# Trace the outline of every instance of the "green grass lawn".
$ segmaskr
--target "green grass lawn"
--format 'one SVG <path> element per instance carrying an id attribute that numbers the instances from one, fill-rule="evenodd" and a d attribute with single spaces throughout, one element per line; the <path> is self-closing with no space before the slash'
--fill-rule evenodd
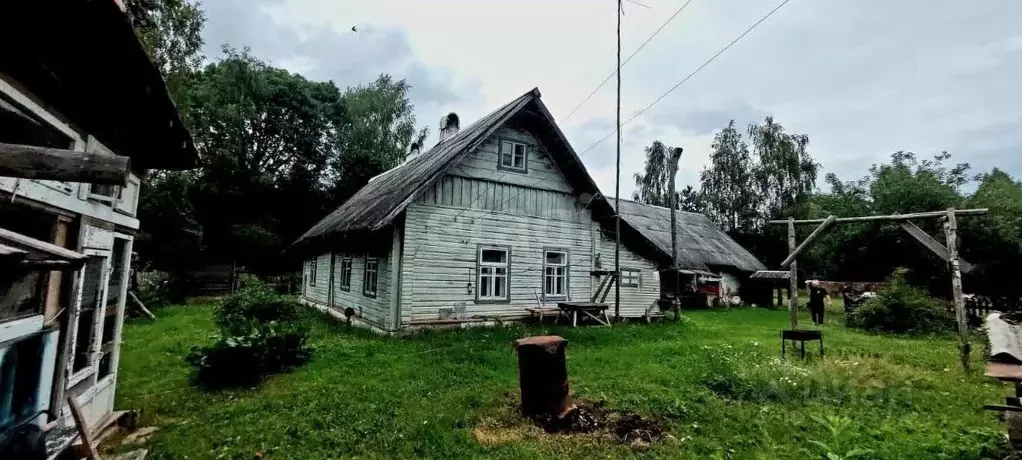
<path id="1" fill-rule="evenodd" d="M 206 344 L 214 330 L 208 306 L 162 308 L 156 323 L 138 319 L 125 325 L 117 408 L 143 410 L 141 423 L 161 427 L 150 443 L 150 458 L 536 458 L 826 458 L 824 446 L 840 456 L 855 448 L 872 451 L 861 458 L 950 459 L 990 458 L 1004 447 L 1004 427 L 995 414 L 981 409 L 984 403 L 1000 403 L 1010 388 L 980 375 L 983 361 L 974 355 L 972 376 L 963 376 L 953 337 L 909 338 L 865 334 L 834 323 L 825 326 L 826 359 L 780 360 L 779 330 L 787 324 L 787 312 L 752 309 L 690 312 L 685 322 L 575 329 L 516 325 L 504 328 L 421 333 L 407 338 L 388 338 L 324 323 L 315 326 L 312 341 L 317 350 L 312 361 L 292 373 L 273 376 L 255 389 L 208 392 L 189 386 L 190 367 L 182 359 L 193 345 Z M 566 337 L 571 393 L 579 400 L 604 401 L 609 408 L 634 412 L 661 421 L 672 436 L 639 453 L 607 437 L 548 435 L 513 418 L 511 404 L 517 383 L 516 360 L 509 343 L 520 336 L 552 333 Z M 831 313 L 827 321 L 841 320 Z"/>

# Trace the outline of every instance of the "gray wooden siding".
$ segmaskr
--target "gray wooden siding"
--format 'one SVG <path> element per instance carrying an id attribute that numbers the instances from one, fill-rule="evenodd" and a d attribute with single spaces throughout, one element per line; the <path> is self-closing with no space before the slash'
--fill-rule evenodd
<path id="1" fill-rule="evenodd" d="M 328 306 L 342 312 L 348 307 L 353 308 L 360 319 L 382 329 L 392 329 L 390 309 L 391 307 L 390 248 L 380 248 L 375 254 L 371 252 L 368 256 L 377 258 L 378 264 L 377 294 L 375 298 L 363 295 L 364 270 L 366 259 L 366 253 L 353 254 L 338 252 L 334 254 L 333 305 L 329 305 L 330 267 L 330 253 L 317 256 L 317 273 L 315 286 L 308 285 L 308 277 L 310 276 L 311 258 L 303 263 L 303 277 L 306 281 L 303 298 L 321 305 Z M 341 290 L 341 270 L 342 262 L 345 257 L 352 257 L 352 271 L 350 292 Z"/>
<path id="2" fill-rule="evenodd" d="M 581 212 L 584 208 L 573 194 L 532 188 L 511 184 L 466 178 L 454 175 L 447 175 L 416 198 L 415 203 L 503 213 L 522 216 L 539 217 L 583 223 L 590 221 L 589 212 Z"/>
<path id="3" fill-rule="evenodd" d="M 621 287 L 621 316 L 626 317 L 638 317 L 643 315 L 649 306 L 659 298 L 659 269 L 654 263 L 630 250 L 622 244 L 620 255 L 620 267 L 625 268 L 637 269 L 641 271 L 639 287 Z M 603 269 L 614 270 L 614 254 L 615 240 L 605 235 L 601 235 L 597 240 L 596 253 L 601 254 L 600 258 Z M 606 301 L 613 309 L 615 293 L 612 289 Z"/>
<path id="4" fill-rule="evenodd" d="M 450 315 L 462 318 L 481 317 L 520 317 L 529 314 L 525 309 L 537 307 L 535 294 L 542 291 L 543 248 L 561 248 L 569 251 L 569 294 L 573 300 L 587 300 L 590 296 L 591 288 L 589 272 L 591 268 L 592 236 L 590 223 L 469 209 L 465 210 L 444 206 L 414 203 L 407 208 L 402 276 L 401 304 L 402 322 L 433 320 Z M 510 302 L 497 304 L 475 302 L 477 249 L 479 244 L 510 246 Z M 555 301 L 549 301 L 546 306 L 556 306 Z"/>
<path id="5" fill-rule="evenodd" d="M 528 132 L 512 129 L 506 126 L 500 128 L 478 148 L 469 154 L 464 160 L 451 170 L 451 174 L 469 178 L 481 179 L 537 189 L 571 193 L 572 189 L 550 156 L 546 147 Z M 527 144 L 527 173 L 511 172 L 497 168 L 499 146 L 498 141 L 502 138 Z"/>

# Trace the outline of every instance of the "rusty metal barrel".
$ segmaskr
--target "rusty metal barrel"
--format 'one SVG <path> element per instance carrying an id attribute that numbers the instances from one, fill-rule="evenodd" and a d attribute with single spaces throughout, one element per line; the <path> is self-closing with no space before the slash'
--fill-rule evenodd
<path id="1" fill-rule="evenodd" d="M 570 398 L 565 356 L 566 340 L 558 336 L 537 336 L 518 339 L 513 343 L 518 357 L 522 415 L 529 417 L 540 415 L 553 415 L 559 418 L 576 407 Z"/>

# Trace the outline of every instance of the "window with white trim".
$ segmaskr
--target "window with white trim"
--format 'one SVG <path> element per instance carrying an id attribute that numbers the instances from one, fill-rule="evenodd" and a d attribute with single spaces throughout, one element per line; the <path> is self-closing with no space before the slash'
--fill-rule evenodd
<path id="1" fill-rule="evenodd" d="M 527 146 L 526 144 L 509 140 L 501 139 L 499 143 L 499 169 L 504 169 L 521 172 L 527 172 Z"/>
<path id="2" fill-rule="evenodd" d="M 317 258 L 313 258 L 309 264 L 309 286 L 315 287 L 317 271 Z"/>
<path id="3" fill-rule="evenodd" d="M 366 296 L 375 298 L 377 294 L 378 268 L 378 259 L 374 257 L 367 257 L 364 270 L 363 287 L 363 294 Z"/>
<path id="4" fill-rule="evenodd" d="M 554 250 L 546 250 L 544 253 L 543 292 L 544 298 L 567 298 L 568 272 L 568 254 L 566 251 Z"/>
<path id="5" fill-rule="evenodd" d="M 490 247 L 480 247 L 477 260 L 477 291 L 476 300 L 486 302 L 500 302 L 509 300 L 509 264 L 510 260 L 508 248 Z"/>
<path id="6" fill-rule="evenodd" d="M 620 285 L 623 287 L 640 287 L 641 281 L 641 271 L 637 269 L 627 268 L 621 268 Z"/>
<path id="7" fill-rule="evenodd" d="M 340 289 L 343 291 L 350 291 L 351 284 L 352 268 L 352 258 L 347 257 L 342 258 L 340 274 Z"/>

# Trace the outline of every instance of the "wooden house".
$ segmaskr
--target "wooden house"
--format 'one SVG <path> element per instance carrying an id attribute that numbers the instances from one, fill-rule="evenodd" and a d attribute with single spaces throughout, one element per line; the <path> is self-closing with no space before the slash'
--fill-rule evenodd
<path id="1" fill-rule="evenodd" d="M 113 408 L 132 243 L 140 222 L 136 216 L 141 179 L 149 169 L 182 169 L 194 166 L 199 156 L 160 75 L 139 42 L 121 3 L 114 0 L 42 0 L 27 2 L 5 2 L 0 8 L 0 39 L 4 44 L 0 59 L 0 308 L 0 455 L 15 442 L 27 442 L 26 427 L 45 430 L 51 456 L 66 448 L 74 425 L 66 402 L 69 395 L 81 407 L 86 423 L 94 426 L 109 418 Z"/>
<path id="2" fill-rule="evenodd" d="M 414 149 L 407 162 L 370 180 L 360 191 L 298 239 L 292 249 L 304 254 L 302 299 L 322 309 L 345 312 L 356 321 L 388 333 L 422 326 L 516 319 L 528 316 L 530 308 L 553 307 L 562 300 L 589 300 L 601 281 L 591 274 L 614 269 L 614 215 L 611 201 L 604 198 L 542 101 L 535 88 L 463 129 L 454 113 L 441 120 L 440 142 L 423 154 Z M 659 271 L 671 264 L 670 253 L 641 222 L 622 218 L 620 306 L 622 317 L 640 317 L 649 313 L 659 297 Z M 719 230 L 691 232 L 691 237 L 725 239 L 729 244 L 698 243 L 706 251 L 739 251 L 752 258 Z M 712 260 L 725 267 L 733 261 L 726 256 Z M 613 290 L 605 303 L 615 305 Z"/>

